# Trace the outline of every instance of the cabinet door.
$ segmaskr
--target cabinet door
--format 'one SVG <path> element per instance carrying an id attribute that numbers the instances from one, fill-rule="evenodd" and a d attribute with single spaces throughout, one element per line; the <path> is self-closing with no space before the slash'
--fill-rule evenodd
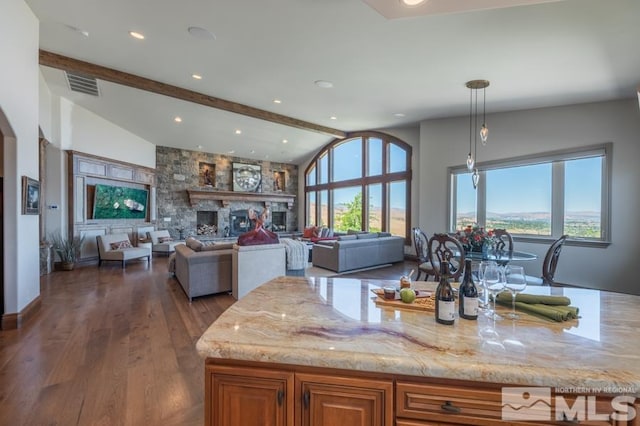
<path id="1" fill-rule="evenodd" d="M 393 385 L 391 381 L 386 381 L 334 376 L 323 376 L 311 374 L 296 374 L 296 390 L 297 424 L 304 426 L 393 426 Z"/>
<path id="2" fill-rule="evenodd" d="M 293 426 L 293 412 L 294 406 L 293 393 L 294 373 L 269 370 L 219 366 L 207 366 L 206 400 L 207 402 L 205 418 L 205 423 L 209 425 L 222 426 Z"/>

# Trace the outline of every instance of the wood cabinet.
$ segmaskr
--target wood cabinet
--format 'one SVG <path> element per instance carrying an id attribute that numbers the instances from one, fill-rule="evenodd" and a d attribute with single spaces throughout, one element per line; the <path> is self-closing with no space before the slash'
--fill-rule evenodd
<path id="1" fill-rule="evenodd" d="M 377 380 L 327 375 L 307 374 L 296 374 L 296 400 L 300 402 L 301 407 L 298 411 L 299 420 L 295 424 L 303 426 L 349 426 L 353 425 L 372 426 L 378 426 L 393 425 L 393 384 L 391 380 Z"/>
<path id="2" fill-rule="evenodd" d="M 215 365 L 206 366 L 206 383 L 205 424 L 219 426 L 350 426 L 354 425 L 369 426 L 390 426 L 394 425 L 393 406 L 393 382 L 389 380 L 380 380 L 333 374 L 315 374 L 305 367 L 303 373 L 294 368 L 257 368 L 234 365 Z"/>
<path id="3" fill-rule="evenodd" d="M 205 424 L 220 426 L 282 426 L 293 425 L 294 404 L 293 395 L 294 374 L 290 372 L 263 369 L 220 366 L 207 366 L 206 389 L 207 398 L 205 418 Z"/>
<path id="4" fill-rule="evenodd" d="M 480 426 L 503 425 L 517 426 L 582 424 L 594 426 L 627 425 L 627 422 L 618 422 L 607 417 L 613 412 L 611 397 L 599 395 L 556 394 L 551 392 L 548 399 L 549 405 L 535 404 L 538 400 L 531 397 L 532 404 L 527 404 L 527 399 L 523 399 L 523 404 L 514 404 L 520 407 L 527 407 L 533 405 L 533 411 L 540 416 L 537 420 L 518 416 L 527 414 L 520 410 L 511 412 L 516 416 L 504 420 L 502 392 L 502 386 L 498 385 L 485 386 L 481 384 L 451 382 L 451 384 L 435 384 L 416 382 L 396 381 L 396 413 L 398 426 L 455 425 L 475 425 Z M 557 416 L 561 416 L 562 420 L 554 421 Z"/>
<path id="5" fill-rule="evenodd" d="M 495 425 L 528 426 L 577 424 L 595 426 L 639 426 L 640 405 L 634 400 L 635 405 L 612 404 L 613 395 L 550 394 L 549 405 L 535 406 L 542 417 L 536 419 L 505 419 L 503 411 L 503 388 L 501 384 L 453 380 L 410 377 L 301 366 L 209 359 L 206 366 L 205 424 L 219 426 L 419 426 L 445 426 L 460 425 L 491 426 Z M 617 409 L 620 415 L 626 410 L 633 419 L 628 421 L 617 421 L 608 417 Z M 563 420 L 554 420 L 558 414 L 568 413 Z"/>

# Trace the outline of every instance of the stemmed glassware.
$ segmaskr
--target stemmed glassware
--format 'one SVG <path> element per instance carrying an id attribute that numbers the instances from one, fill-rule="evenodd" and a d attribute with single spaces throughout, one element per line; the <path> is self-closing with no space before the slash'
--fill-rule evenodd
<path id="1" fill-rule="evenodd" d="M 512 319 L 518 319 L 519 315 L 515 311 L 516 297 L 517 293 L 524 291 L 526 287 L 526 280 L 523 267 L 521 266 L 509 265 L 505 267 L 505 287 L 511 292 L 512 298 L 512 311 L 506 316 Z"/>
<path id="2" fill-rule="evenodd" d="M 504 290 L 505 286 L 504 274 L 500 267 L 494 262 L 487 264 L 483 272 L 483 281 L 485 290 L 492 296 L 493 302 L 493 308 L 486 313 L 489 318 L 496 320 L 500 320 L 503 318 L 496 313 L 496 298 L 497 294 Z"/>

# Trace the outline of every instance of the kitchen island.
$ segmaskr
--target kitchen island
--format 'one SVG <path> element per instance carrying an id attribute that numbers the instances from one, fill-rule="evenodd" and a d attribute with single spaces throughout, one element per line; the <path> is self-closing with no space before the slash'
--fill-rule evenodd
<path id="1" fill-rule="evenodd" d="M 555 419 L 579 418 L 586 424 L 637 424 L 638 397 L 640 390 L 640 313 L 640 297 L 586 289 L 549 287 L 530 288 L 527 292 L 568 296 L 580 310 L 581 318 L 557 323 L 523 313 L 518 321 L 504 320 L 493 323 L 481 315 L 478 321 L 456 320 L 454 327 L 436 324 L 433 312 L 377 307 L 372 290 L 391 283 L 386 281 L 339 278 L 306 278 L 279 277 L 257 288 L 222 314 L 197 342 L 197 349 L 206 362 L 206 424 L 247 425 L 247 419 L 262 416 L 257 424 L 362 424 L 415 426 L 433 424 L 500 424 L 505 417 L 503 387 L 536 387 L 541 393 L 530 394 L 545 403 L 536 421 L 530 418 L 537 413 L 515 410 L 508 424 L 554 424 Z M 418 282 L 415 287 L 432 290 L 435 282 Z M 521 399 L 521 406 L 537 405 Z M 548 422 L 539 422 L 548 415 L 552 416 Z"/>

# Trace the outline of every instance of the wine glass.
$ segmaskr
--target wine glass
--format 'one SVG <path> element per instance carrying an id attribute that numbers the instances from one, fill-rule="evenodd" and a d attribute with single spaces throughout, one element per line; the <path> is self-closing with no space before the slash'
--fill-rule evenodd
<path id="1" fill-rule="evenodd" d="M 517 293 L 522 292 L 526 287 L 526 280 L 523 267 L 521 266 L 509 265 L 505 267 L 505 287 L 511 292 L 512 298 L 512 311 L 506 317 L 513 319 L 518 319 L 519 315 L 515 313 L 515 309 L 516 297 Z"/>
<path id="2" fill-rule="evenodd" d="M 484 271 L 488 265 L 497 264 L 493 261 L 481 261 L 477 266 L 477 270 L 472 269 L 472 274 L 475 273 L 474 278 L 478 280 L 479 286 L 482 290 L 482 297 L 479 303 L 485 310 L 486 308 L 485 314 L 489 315 L 491 311 L 490 303 L 489 298 L 489 293 L 486 288 L 486 284 L 484 278 Z"/>
<path id="3" fill-rule="evenodd" d="M 483 272 L 484 276 L 485 289 L 487 290 L 492 297 L 493 301 L 493 309 L 486 314 L 493 320 L 500 320 L 503 318 L 496 313 L 496 298 L 497 294 L 504 290 L 505 286 L 504 275 L 499 266 L 495 262 L 487 265 Z"/>
<path id="4" fill-rule="evenodd" d="M 478 289 L 479 295 L 479 308 L 483 309 L 487 307 L 487 293 L 484 289 L 483 278 L 483 267 L 482 262 L 473 262 L 471 269 L 472 278 Z"/>

